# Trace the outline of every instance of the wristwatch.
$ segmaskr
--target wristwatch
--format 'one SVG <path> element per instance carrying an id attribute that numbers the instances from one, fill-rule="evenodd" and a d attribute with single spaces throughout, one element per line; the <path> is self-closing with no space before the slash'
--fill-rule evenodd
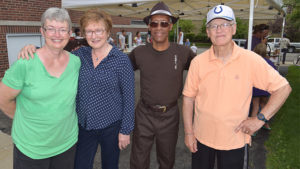
<path id="1" fill-rule="evenodd" d="M 257 116 L 258 119 L 265 122 L 265 123 L 268 122 L 268 121 L 262 113 L 258 113 Z"/>

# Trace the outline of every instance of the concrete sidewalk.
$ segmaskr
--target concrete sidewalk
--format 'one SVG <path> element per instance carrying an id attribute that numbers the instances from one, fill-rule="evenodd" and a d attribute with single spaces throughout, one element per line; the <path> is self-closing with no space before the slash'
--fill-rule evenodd
<path id="1" fill-rule="evenodd" d="M 13 144 L 10 136 L 6 134 L 1 131 L 0 132 L 0 168 L 3 169 L 12 169 L 13 167 L 12 159 L 13 153 Z"/>

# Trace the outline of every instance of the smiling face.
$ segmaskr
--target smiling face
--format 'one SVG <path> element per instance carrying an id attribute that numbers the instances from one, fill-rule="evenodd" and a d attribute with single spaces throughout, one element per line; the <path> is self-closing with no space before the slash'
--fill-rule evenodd
<path id="1" fill-rule="evenodd" d="M 48 18 L 45 22 L 44 27 L 43 27 L 40 29 L 41 33 L 45 39 L 45 46 L 49 47 L 51 49 L 63 49 L 66 45 L 68 42 L 72 32 L 73 31 L 69 30 L 69 26 L 67 22 L 66 21 L 62 22 L 54 20 L 48 20 Z"/>
<path id="2" fill-rule="evenodd" d="M 224 46 L 230 44 L 232 41 L 232 36 L 235 35 L 236 31 L 236 24 L 235 24 L 231 21 L 230 21 L 223 19 L 215 19 L 208 23 L 206 30 L 207 34 L 211 41 L 214 46 Z"/>
<path id="3" fill-rule="evenodd" d="M 169 32 L 172 28 L 173 24 L 170 21 L 170 17 L 165 15 L 155 15 L 151 17 L 151 20 L 149 26 L 148 25 L 150 32 L 151 30 L 151 36 L 154 44 L 155 43 L 167 43 L 168 41 Z M 152 21 L 155 24 L 151 24 Z"/>
<path id="4" fill-rule="evenodd" d="M 101 21 L 93 21 L 88 23 L 85 28 L 85 36 L 88 43 L 92 48 L 97 49 L 102 47 L 107 44 L 107 41 L 109 34 L 107 31 L 103 20 L 99 20 Z"/>

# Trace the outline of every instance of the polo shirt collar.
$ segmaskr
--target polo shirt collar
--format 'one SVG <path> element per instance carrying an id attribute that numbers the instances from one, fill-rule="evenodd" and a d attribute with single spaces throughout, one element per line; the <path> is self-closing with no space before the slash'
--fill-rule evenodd
<path id="1" fill-rule="evenodd" d="M 237 59 L 239 56 L 239 46 L 237 46 L 237 45 L 232 39 L 233 47 L 232 55 L 228 61 L 231 62 L 233 60 Z M 212 45 L 209 50 L 209 61 L 214 61 L 219 59 L 215 56 L 213 48 L 213 45 Z"/>

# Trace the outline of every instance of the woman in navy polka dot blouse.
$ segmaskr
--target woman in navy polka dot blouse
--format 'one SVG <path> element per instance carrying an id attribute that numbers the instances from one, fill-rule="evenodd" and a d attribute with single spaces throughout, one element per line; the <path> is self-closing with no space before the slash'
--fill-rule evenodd
<path id="1" fill-rule="evenodd" d="M 91 10 L 84 14 L 80 21 L 81 29 L 88 43 L 92 47 L 82 47 L 73 53 L 80 57 L 82 63 L 79 76 L 76 111 L 77 110 L 79 125 L 79 134 L 75 164 L 75 169 L 92 169 L 94 158 L 99 143 L 101 147 L 102 169 L 117 169 L 120 150 L 125 149 L 130 142 L 130 134 L 134 127 L 134 73 L 128 56 L 120 51 L 114 46 L 107 43 L 112 27 L 112 20 L 107 14 L 98 10 Z"/>

